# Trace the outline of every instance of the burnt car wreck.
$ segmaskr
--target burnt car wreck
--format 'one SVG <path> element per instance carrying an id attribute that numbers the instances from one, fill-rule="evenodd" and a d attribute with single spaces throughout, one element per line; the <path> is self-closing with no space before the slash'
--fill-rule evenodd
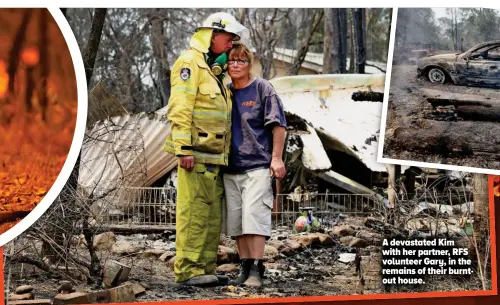
<path id="1" fill-rule="evenodd" d="M 448 82 L 457 85 L 471 85 L 500 88 L 500 40 L 495 40 L 476 45 L 467 51 L 462 53 L 445 54 L 423 57 L 417 60 L 417 71 L 419 76 L 425 76 L 431 83 L 444 83 Z"/>

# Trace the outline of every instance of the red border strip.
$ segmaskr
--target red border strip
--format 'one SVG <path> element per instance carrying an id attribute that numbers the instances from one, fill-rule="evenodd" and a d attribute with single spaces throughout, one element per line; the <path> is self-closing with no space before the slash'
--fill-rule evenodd
<path id="1" fill-rule="evenodd" d="M 351 301 L 351 304 L 358 304 L 364 301 L 370 300 L 380 305 L 385 304 L 401 304 L 401 299 L 407 299 L 404 304 L 419 304 L 423 301 L 418 299 L 426 298 L 425 302 L 442 305 L 447 304 L 451 304 L 455 305 L 463 303 L 470 304 L 500 304 L 500 298 L 498 294 L 497 270 L 496 227 L 495 221 L 497 214 L 500 210 L 495 211 L 495 204 L 493 192 L 493 176 L 488 176 L 489 196 L 490 226 L 491 261 L 492 279 L 492 290 L 481 291 L 439 292 L 407 293 L 379 294 L 328 296 L 306 297 L 271 298 L 241 299 L 208 300 L 186 301 L 156 301 L 125 303 L 112 303 L 115 305 L 124 305 L 137 304 L 146 305 L 181 304 L 201 304 L 205 305 L 214 304 L 271 304 L 275 303 L 288 304 L 313 303 L 320 302 L 323 304 L 332 304 L 332 301 Z M 4 269 L 0 270 L 0 287 L 3 287 L 5 292 L 4 279 Z M 0 301 L 5 304 L 4 293 L 1 294 Z M 0 261 L 3 267 L 3 252 L 1 253 Z"/>
<path id="2" fill-rule="evenodd" d="M 489 202 L 490 220 L 490 237 L 491 259 L 492 281 L 492 291 L 494 291 L 496 296 L 498 293 L 498 287 L 497 276 L 498 272 L 497 261 L 497 253 L 496 218 L 497 214 L 494 197 L 494 190 L 493 186 L 494 182 L 494 176 L 489 174 L 488 179 Z"/>

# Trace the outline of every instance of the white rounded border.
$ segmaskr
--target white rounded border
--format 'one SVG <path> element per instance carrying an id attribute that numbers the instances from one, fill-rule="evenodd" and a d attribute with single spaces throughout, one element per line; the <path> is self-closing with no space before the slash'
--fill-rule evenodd
<path id="1" fill-rule="evenodd" d="M 82 146 L 86 125 L 88 102 L 88 97 L 85 70 L 80 50 L 75 37 L 66 19 L 59 8 L 55 7 L 47 8 L 58 25 L 63 35 L 71 55 L 75 72 L 77 87 L 77 116 L 74 134 L 72 144 L 65 162 L 56 180 L 46 195 L 32 211 L 18 223 L 0 236 L 0 248 L 18 236 L 31 226 L 35 221 L 39 219 L 55 200 L 60 193 L 70 176 L 75 165 Z"/>

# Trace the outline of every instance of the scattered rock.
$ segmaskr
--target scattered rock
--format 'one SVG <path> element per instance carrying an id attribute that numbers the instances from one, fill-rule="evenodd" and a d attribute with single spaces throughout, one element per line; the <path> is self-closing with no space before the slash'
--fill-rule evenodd
<path id="1" fill-rule="evenodd" d="M 147 249 L 143 251 L 142 251 L 140 255 L 141 258 L 161 257 L 166 251 L 162 249 Z"/>
<path id="2" fill-rule="evenodd" d="M 365 240 L 364 240 L 360 238 L 354 237 L 350 243 L 349 245 L 350 247 L 359 248 L 363 248 L 369 245 L 368 244 Z"/>
<path id="3" fill-rule="evenodd" d="M 353 262 L 355 260 L 356 254 L 354 253 L 343 253 L 339 255 L 339 259 L 338 259 L 340 262 L 347 263 Z"/>
<path id="4" fill-rule="evenodd" d="M 295 235 L 291 238 L 299 243 L 301 248 L 308 248 L 314 245 L 316 245 L 320 243 L 319 236 L 317 235 L 313 235 L 316 233 L 313 233 L 305 235 L 299 234 L 301 235 Z"/>
<path id="5" fill-rule="evenodd" d="M 218 266 L 216 270 L 219 272 L 225 273 L 229 273 L 239 271 L 239 267 L 235 264 L 224 264 L 219 266 Z"/>
<path id="6" fill-rule="evenodd" d="M 61 293 L 69 293 L 74 291 L 73 286 L 70 281 L 68 281 L 64 280 L 66 281 L 61 281 L 59 287 L 57 289 L 58 292 Z"/>
<path id="7" fill-rule="evenodd" d="M 143 287 L 145 286 L 138 283 L 132 282 L 126 282 L 121 285 L 132 285 L 132 289 L 135 296 L 139 295 L 145 292 L 146 291 L 146 287 Z"/>
<path id="8" fill-rule="evenodd" d="M 217 258 L 217 263 L 220 264 L 237 262 L 239 256 L 237 252 L 231 248 L 219 245 L 218 249 Z"/>
<path id="9" fill-rule="evenodd" d="M 112 249 L 114 244 L 116 243 L 116 237 L 114 233 L 112 232 L 106 232 L 95 236 L 93 243 L 93 246 L 96 251 L 108 251 Z"/>
<path id="10" fill-rule="evenodd" d="M 17 287 L 15 291 L 16 294 L 24 294 L 32 292 L 34 288 L 30 285 L 24 285 Z"/>
<path id="11" fill-rule="evenodd" d="M 33 293 L 29 292 L 30 293 L 20 294 L 10 294 L 9 296 L 9 300 L 13 301 L 26 300 L 33 300 L 34 298 L 34 297 Z"/>
<path id="12" fill-rule="evenodd" d="M 286 248 L 285 242 L 284 242 L 280 240 L 269 240 L 267 244 L 275 248 L 279 251 L 281 251 L 285 246 Z"/>
<path id="13" fill-rule="evenodd" d="M 274 247 L 270 245 L 265 245 L 264 254 L 264 258 L 265 260 L 274 259 L 278 257 L 279 255 L 279 251 Z"/>
<path id="14" fill-rule="evenodd" d="M 349 245 L 354 238 L 353 236 L 345 236 L 341 238 L 340 237 L 340 242 L 342 245 L 349 246 Z"/>
<path id="15" fill-rule="evenodd" d="M 369 245 L 368 244 L 365 240 L 364 240 L 357 237 L 349 236 L 345 236 L 340 239 L 341 244 L 351 247 L 359 248 L 363 248 Z"/>
<path id="16" fill-rule="evenodd" d="M 310 235 L 318 238 L 321 245 L 326 246 L 332 245 L 335 243 L 333 239 L 330 235 L 322 233 L 312 233 Z"/>
<path id="17" fill-rule="evenodd" d="M 285 245 L 292 249 L 294 251 L 301 249 L 301 244 L 295 240 L 291 239 L 289 239 L 285 241 Z"/>
<path id="18" fill-rule="evenodd" d="M 279 251 L 280 254 L 285 256 L 285 257 L 294 255 L 296 251 L 290 247 L 289 246 L 285 246 L 280 250 Z M 296 244 L 299 245 L 300 248 L 300 245 L 298 243 Z"/>
<path id="19" fill-rule="evenodd" d="M 164 262 L 168 260 L 173 257 L 175 257 L 176 253 L 173 251 L 167 251 L 163 253 L 159 258 L 159 260 Z"/>
<path id="20" fill-rule="evenodd" d="M 380 245 L 381 247 L 382 241 L 382 236 L 378 234 L 374 233 L 371 233 L 367 231 L 360 231 L 356 233 L 356 237 L 357 237 L 364 240 L 369 244 L 374 245 Z"/>
<path id="21" fill-rule="evenodd" d="M 355 231 L 352 227 L 347 225 L 342 225 L 344 226 L 337 226 L 333 228 L 332 233 L 334 235 L 339 237 L 350 236 L 354 236 L 355 232 Z"/>

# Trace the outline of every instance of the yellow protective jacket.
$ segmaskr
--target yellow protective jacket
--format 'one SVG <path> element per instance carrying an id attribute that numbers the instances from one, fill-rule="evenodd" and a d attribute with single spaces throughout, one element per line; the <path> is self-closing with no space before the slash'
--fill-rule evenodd
<path id="1" fill-rule="evenodd" d="M 171 131 L 165 143 L 164 148 L 167 152 L 180 156 L 193 155 L 196 163 L 227 165 L 231 139 L 231 115 L 232 103 L 229 90 L 226 85 L 222 84 L 223 92 L 218 84 L 220 82 L 211 71 L 204 57 L 204 53 L 208 52 L 212 34 L 212 29 L 200 29 L 191 39 L 190 48 L 181 55 L 174 64 L 171 73 L 171 95 L 168 103 L 167 118 L 171 125 Z"/>

